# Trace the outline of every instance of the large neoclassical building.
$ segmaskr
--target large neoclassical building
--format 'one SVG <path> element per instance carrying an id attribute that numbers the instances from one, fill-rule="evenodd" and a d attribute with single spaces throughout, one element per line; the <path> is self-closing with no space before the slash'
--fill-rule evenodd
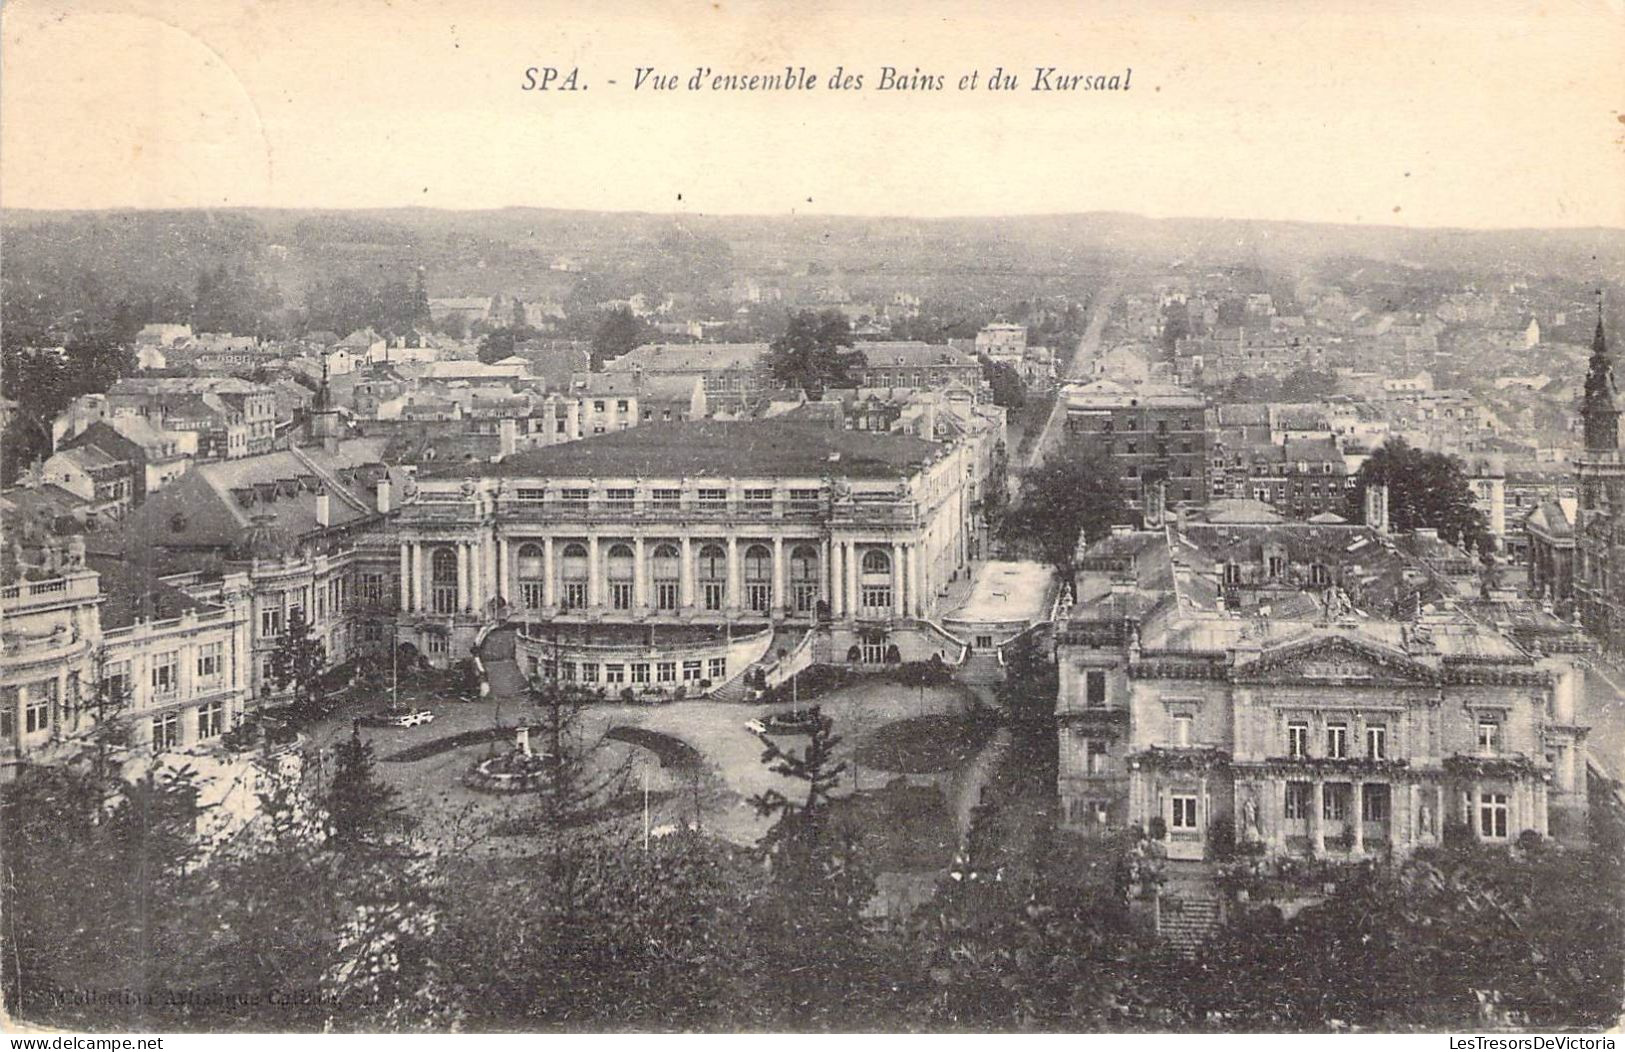
<path id="1" fill-rule="evenodd" d="M 520 451 L 493 463 L 442 464 L 421 472 L 399 515 L 401 636 L 438 662 L 468 655 L 487 626 L 503 621 L 524 625 L 520 640 L 534 642 L 531 671 L 609 684 L 672 683 L 671 675 L 724 683 L 766 653 L 771 640 L 804 638 L 814 626 L 837 660 L 885 661 L 927 656 L 956 644 L 934 625 L 939 598 L 968 568 L 974 452 L 968 445 L 936 443 L 906 435 L 846 431 L 799 423 L 697 421 L 635 428 L 583 442 Z"/>

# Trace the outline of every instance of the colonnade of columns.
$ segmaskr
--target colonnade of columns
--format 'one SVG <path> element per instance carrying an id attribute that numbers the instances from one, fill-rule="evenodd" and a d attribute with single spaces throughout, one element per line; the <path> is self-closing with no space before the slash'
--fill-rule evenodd
<path id="1" fill-rule="evenodd" d="M 724 584 L 723 610 L 731 612 L 748 611 L 753 605 L 746 586 L 765 585 L 770 591 L 767 613 L 812 613 L 796 609 L 794 588 L 811 584 L 836 619 L 927 617 L 933 612 L 929 562 L 917 543 L 886 538 L 762 537 L 730 531 L 720 536 L 672 537 L 637 534 L 502 535 L 495 538 L 402 541 L 400 547 L 400 606 L 403 612 L 440 615 L 481 613 L 499 595 L 512 607 L 555 609 L 580 605 L 564 593 L 567 584 L 585 584 L 587 609 L 626 608 L 612 603 L 610 584 L 631 583 L 630 610 L 646 613 L 658 605 L 654 586 L 669 579 L 655 577 L 654 552 L 667 543 L 678 549 L 678 609 L 682 612 L 711 612 L 700 584 Z M 698 569 L 700 551 L 711 544 L 724 549 L 722 580 L 702 579 Z M 611 579 L 608 552 L 621 543 L 631 548 L 631 575 Z M 770 569 L 765 578 L 746 576 L 746 554 L 758 546 L 768 550 Z M 816 567 L 809 578 L 792 574 L 792 556 L 803 546 L 816 551 Z M 586 551 L 584 576 L 568 576 L 564 561 L 565 545 L 581 545 Z M 532 545 L 541 547 L 541 573 L 521 573 L 519 553 Z M 886 559 L 868 561 L 879 571 L 864 572 L 865 557 L 878 550 Z"/>

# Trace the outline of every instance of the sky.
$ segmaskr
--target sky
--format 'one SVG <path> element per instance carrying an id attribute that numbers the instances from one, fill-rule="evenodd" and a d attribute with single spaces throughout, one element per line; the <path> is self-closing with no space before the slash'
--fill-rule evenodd
<path id="1" fill-rule="evenodd" d="M 512 206 L 715 214 L 998 215 L 1099 211 L 1430 227 L 1625 226 L 1625 0 L 1354 2 L 1036 0 L 996 3 L 717 0 L 699 3 L 389 0 L 8 0 L 0 10 L 0 208 L 375 207 L 494 208 Z M 782 72 L 788 64 L 816 75 L 817 91 L 729 93 L 633 89 L 639 66 L 677 74 Z M 1032 92 L 1037 66 L 1090 75 L 1132 74 L 1128 92 Z M 942 91 L 880 91 L 875 83 L 883 66 L 943 76 Z M 522 90 L 529 67 L 579 68 L 576 92 Z M 999 65 L 1022 78 L 1018 91 L 987 91 L 986 75 Z M 827 90 L 837 66 L 866 78 L 861 91 Z M 960 78 L 975 72 L 979 87 L 960 91 Z"/>

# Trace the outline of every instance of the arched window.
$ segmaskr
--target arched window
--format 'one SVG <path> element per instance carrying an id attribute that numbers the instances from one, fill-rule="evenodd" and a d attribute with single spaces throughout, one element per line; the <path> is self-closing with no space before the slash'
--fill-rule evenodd
<path id="1" fill-rule="evenodd" d="M 458 557 L 454 548 L 442 547 L 434 550 L 431 556 L 432 608 L 435 614 L 451 614 L 456 612 L 458 600 Z"/>
<path id="2" fill-rule="evenodd" d="M 562 605 L 564 609 L 583 609 L 587 606 L 589 594 L 588 584 L 589 562 L 588 548 L 583 544 L 574 542 L 565 546 L 562 553 Z"/>
<path id="3" fill-rule="evenodd" d="M 623 543 L 617 543 L 610 547 L 607 554 L 607 573 L 612 608 L 619 610 L 630 610 L 633 604 L 634 592 L 634 554 L 631 546 Z"/>
<path id="4" fill-rule="evenodd" d="M 814 611 L 820 590 L 819 585 L 820 566 L 818 549 L 808 545 L 798 545 L 791 551 L 790 576 L 793 607 L 797 613 L 810 613 Z"/>
<path id="5" fill-rule="evenodd" d="M 539 609 L 544 606 L 545 600 L 544 578 L 545 572 L 544 550 L 540 544 L 528 543 L 519 548 L 517 570 L 520 589 L 520 599 L 523 606 L 528 609 Z"/>
<path id="6" fill-rule="evenodd" d="M 890 616 L 894 604 L 892 582 L 892 559 L 884 549 L 870 548 L 864 554 L 861 561 L 862 577 L 860 587 L 861 615 L 872 617 Z"/>
<path id="7" fill-rule="evenodd" d="M 698 576 L 701 586 L 703 608 L 708 611 L 719 611 L 723 609 L 726 601 L 727 579 L 727 556 L 724 548 L 716 544 L 708 544 L 701 548 L 698 557 Z"/>
<path id="8" fill-rule="evenodd" d="M 772 581 L 773 565 L 772 553 L 766 546 L 757 544 L 747 548 L 744 558 L 744 577 L 747 609 L 755 612 L 766 613 L 771 609 L 773 597 L 773 585 Z"/>
<path id="9" fill-rule="evenodd" d="M 655 607 L 662 611 L 675 611 L 679 608 L 681 563 L 679 550 L 675 544 L 663 543 L 654 548 L 652 560 L 652 571 L 655 595 Z"/>

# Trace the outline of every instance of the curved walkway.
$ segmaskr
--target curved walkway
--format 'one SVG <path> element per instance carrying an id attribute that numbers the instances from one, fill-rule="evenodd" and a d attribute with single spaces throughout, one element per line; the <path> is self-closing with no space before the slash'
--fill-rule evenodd
<path id="1" fill-rule="evenodd" d="M 511 626 L 502 626 L 491 631 L 479 647 L 479 657 L 484 666 L 492 698 L 498 700 L 524 697 L 528 692 L 528 683 L 515 658 L 515 628 Z"/>

